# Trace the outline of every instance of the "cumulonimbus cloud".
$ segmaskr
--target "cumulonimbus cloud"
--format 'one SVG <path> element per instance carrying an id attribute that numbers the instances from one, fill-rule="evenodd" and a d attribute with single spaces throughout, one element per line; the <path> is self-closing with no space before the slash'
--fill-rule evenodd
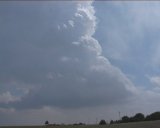
<path id="1" fill-rule="evenodd" d="M 93 36 L 97 26 L 94 7 L 92 6 L 92 2 L 70 2 L 62 5 L 60 2 L 53 2 L 51 6 L 47 4 L 36 8 L 35 9 L 31 8 L 32 12 L 26 12 L 27 7 L 22 8 L 18 7 L 18 8 L 13 7 L 8 16 L 12 15 L 17 17 L 12 17 L 11 22 L 6 18 L 6 23 L 4 23 L 4 27 L 5 31 L 9 31 L 1 40 L 1 44 L 0 51 L 4 54 L 0 54 L 1 61 L 0 68 L 2 72 L 0 71 L 1 85 L 8 85 L 2 87 L 4 91 L 15 92 L 19 89 L 25 91 L 18 95 L 20 99 L 8 105 L 18 108 L 23 108 L 27 109 L 32 108 L 40 108 L 44 106 L 54 106 L 62 108 L 76 108 L 89 106 L 106 105 L 126 102 L 135 92 L 136 90 L 132 83 L 121 71 L 121 70 L 111 64 L 108 59 L 102 56 L 102 49 L 98 41 Z M 17 10 L 21 10 L 22 14 L 16 12 Z M 8 24 L 12 27 L 12 31 Z"/>

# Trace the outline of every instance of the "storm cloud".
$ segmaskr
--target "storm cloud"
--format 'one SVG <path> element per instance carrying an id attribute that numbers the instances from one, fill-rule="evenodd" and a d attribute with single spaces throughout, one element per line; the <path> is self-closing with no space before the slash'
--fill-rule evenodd
<path id="1" fill-rule="evenodd" d="M 100 43 L 92 36 L 95 32 L 97 24 L 94 7 L 92 6 L 92 2 L 67 2 L 62 4 L 61 2 L 50 2 L 43 4 L 39 3 L 33 4 L 35 3 L 30 4 L 26 2 L 23 3 L 19 2 L 10 6 L 10 4 L 4 3 L 5 5 L 0 10 L 2 18 L 0 21 L 1 30 L 0 39 L 0 84 L 1 88 L 0 95 L 0 107 L 7 106 L 17 109 L 21 108 L 22 109 L 41 108 L 44 106 L 53 106 L 63 108 L 79 108 L 83 107 L 122 103 L 130 99 L 136 90 L 131 81 L 125 76 L 121 70 L 111 64 L 107 58 L 102 55 L 103 52 Z M 2 102 L 2 98 L 7 101 Z M 6 100 L 7 97 L 11 99 Z"/>

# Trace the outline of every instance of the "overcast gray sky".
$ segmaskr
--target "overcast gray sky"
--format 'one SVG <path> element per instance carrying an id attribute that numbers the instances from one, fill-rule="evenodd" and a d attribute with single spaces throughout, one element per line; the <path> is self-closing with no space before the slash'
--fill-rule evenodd
<path id="1" fill-rule="evenodd" d="M 11 2 L 0 1 L 0 6 L 0 97 L 0 125 L 9 125 L 42 124 L 47 120 L 52 123 L 74 123 L 78 122 L 91 123 L 95 123 L 97 119 L 104 119 L 109 121 L 112 119 L 118 119 L 118 112 L 120 111 L 122 115 L 126 115 L 131 116 L 138 112 L 146 114 L 159 110 L 160 88 L 160 53 L 159 37 L 160 23 L 160 10 L 159 8 L 160 2 L 90 2 L 92 1 L 84 2 L 60 2 L 56 1 L 40 2 L 21 2 Z"/>

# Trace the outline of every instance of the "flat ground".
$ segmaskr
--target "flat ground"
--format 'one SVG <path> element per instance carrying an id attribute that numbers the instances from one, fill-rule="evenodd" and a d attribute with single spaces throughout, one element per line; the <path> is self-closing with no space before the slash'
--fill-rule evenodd
<path id="1" fill-rule="evenodd" d="M 102 125 L 104 126 L 96 125 L 91 125 L 77 126 L 79 125 L 74 126 L 70 125 L 66 126 L 0 126 L 0 128 L 160 128 L 160 120 L 156 121 L 148 121 L 144 122 L 130 123 L 115 124 L 109 125 Z"/>

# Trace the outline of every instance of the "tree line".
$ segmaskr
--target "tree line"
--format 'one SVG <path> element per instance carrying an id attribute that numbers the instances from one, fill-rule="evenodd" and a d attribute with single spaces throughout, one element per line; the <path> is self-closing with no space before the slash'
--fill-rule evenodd
<path id="1" fill-rule="evenodd" d="M 116 121 L 111 120 L 110 123 L 110 124 L 121 123 L 137 122 L 144 121 L 149 121 L 160 120 L 160 112 L 155 112 L 153 113 L 149 114 L 151 115 L 144 116 L 144 114 L 142 113 L 138 113 L 133 116 L 129 117 L 128 116 L 124 116 L 119 120 L 114 120 Z"/>
<path id="2" fill-rule="evenodd" d="M 111 119 L 110 124 L 125 123 L 133 122 L 148 121 L 160 120 L 160 112 L 156 112 L 152 113 L 150 115 L 144 116 L 144 114 L 142 113 L 138 113 L 133 116 L 129 117 L 128 116 L 124 116 L 119 120 L 114 120 L 116 121 L 112 120 Z M 106 125 L 107 124 L 105 120 L 103 118 L 101 121 L 100 119 L 99 125 Z M 50 124 L 49 121 L 45 121 L 45 125 L 53 125 L 57 126 L 59 124 Z M 76 124 L 72 124 L 75 125 L 85 125 L 85 123 L 74 123 Z"/>

